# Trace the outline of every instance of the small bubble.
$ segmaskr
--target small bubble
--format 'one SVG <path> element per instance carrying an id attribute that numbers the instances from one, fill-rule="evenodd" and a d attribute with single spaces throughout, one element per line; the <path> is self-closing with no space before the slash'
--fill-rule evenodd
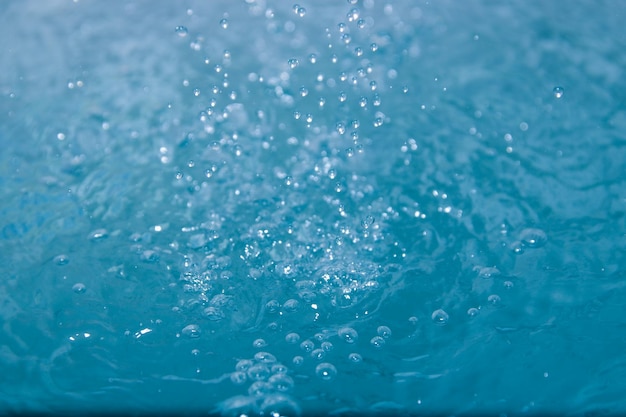
<path id="1" fill-rule="evenodd" d="M 69 258 L 68 256 L 64 254 L 59 254 L 61 255 L 58 255 L 53 258 L 53 262 L 57 265 L 61 266 L 66 265 L 69 263 Z"/>
<path id="2" fill-rule="evenodd" d="M 514 287 L 514 283 L 512 281 L 506 280 L 508 281 L 504 281 L 503 286 L 507 289 L 512 289 Z"/>
<path id="3" fill-rule="evenodd" d="M 304 359 L 303 357 L 298 355 L 293 357 L 292 362 L 295 366 L 299 366 L 303 364 L 304 363 Z"/>
<path id="4" fill-rule="evenodd" d="M 188 325 L 182 329 L 182 334 L 187 337 L 194 338 L 200 337 L 201 331 L 199 326 L 194 324 L 189 324 L 191 325 Z"/>
<path id="5" fill-rule="evenodd" d="M 108 237 L 108 233 L 106 229 L 97 229 L 93 231 L 88 235 L 89 239 L 94 241 L 103 239 L 107 237 Z"/>
<path id="6" fill-rule="evenodd" d="M 361 355 L 357 353 L 350 353 L 348 356 L 349 361 L 353 363 L 359 363 L 363 360 Z"/>
<path id="7" fill-rule="evenodd" d="M 293 312 L 297 311 L 299 307 L 299 303 L 298 300 L 294 299 L 289 299 L 284 302 L 283 306 L 283 310 L 286 312 Z"/>
<path id="8" fill-rule="evenodd" d="M 331 342 L 325 341 L 320 344 L 322 345 L 320 345 L 323 350 L 328 352 L 329 351 L 333 350 L 333 345 Z"/>
<path id="9" fill-rule="evenodd" d="M 284 373 L 280 373 L 271 376 L 268 380 L 268 383 L 272 385 L 276 391 L 283 392 L 287 392 L 291 390 L 294 386 L 294 382 L 292 378 Z M 273 412 L 268 415 L 273 415 Z"/>
<path id="10" fill-rule="evenodd" d="M 228 19 L 224 18 L 219 21 L 220 26 L 224 29 L 227 29 L 229 25 L 229 23 Z"/>
<path id="11" fill-rule="evenodd" d="M 385 339 L 386 339 L 390 338 L 392 333 L 390 328 L 386 326 L 379 326 L 377 329 L 377 334 Z"/>
<path id="12" fill-rule="evenodd" d="M 73 285 L 72 289 L 75 293 L 80 294 L 85 292 L 86 290 L 86 286 L 82 283 L 77 283 Z"/>
<path id="13" fill-rule="evenodd" d="M 559 99 L 563 96 L 564 92 L 564 90 L 562 87 L 558 86 L 556 87 L 554 87 L 553 92 L 555 98 Z"/>
<path id="14" fill-rule="evenodd" d="M 449 315 L 442 309 L 437 309 L 432 313 L 431 318 L 434 323 L 440 325 L 446 325 L 449 319 Z"/>
<path id="15" fill-rule="evenodd" d="M 287 61 L 287 62 L 290 69 L 295 69 L 299 64 L 299 60 L 294 58 L 292 58 Z"/>
<path id="16" fill-rule="evenodd" d="M 272 354 L 268 352 L 258 352 L 254 355 L 254 359 L 259 362 L 269 364 L 274 363 L 277 361 L 275 356 Z"/>
<path id="17" fill-rule="evenodd" d="M 386 342 L 384 338 L 380 336 L 375 336 L 370 340 L 370 344 L 376 348 L 382 348 L 385 344 Z"/>
<path id="18" fill-rule="evenodd" d="M 264 364 L 260 363 L 251 366 L 247 371 L 247 375 L 251 380 L 260 381 L 266 380 L 270 375 L 270 369 Z"/>
<path id="19" fill-rule="evenodd" d="M 479 310 L 477 308 L 471 307 L 473 308 L 469 308 L 467 311 L 468 316 L 473 317 L 477 316 L 479 314 Z"/>
<path id="20" fill-rule="evenodd" d="M 537 248 L 541 247 L 545 245 L 547 241 L 547 235 L 543 230 L 535 228 L 528 228 L 521 231 L 520 235 L 520 239 L 523 245 L 532 248 Z"/>
<path id="21" fill-rule="evenodd" d="M 322 363 L 316 366 L 315 372 L 317 376 L 323 380 L 328 381 L 334 379 L 337 373 L 335 366 L 330 363 Z"/>
<path id="22" fill-rule="evenodd" d="M 247 376 L 245 372 L 238 371 L 234 371 L 236 372 L 231 373 L 230 378 L 231 382 L 235 384 L 236 385 L 240 385 L 244 384 L 247 380 Z"/>
<path id="23" fill-rule="evenodd" d="M 317 360 L 322 360 L 326 355 L 326 351 L 320 348 L 319 348 L 312 350 L 310 353 L 311 357 Z"/>
<path id="24" fill-rule="evenodd" d="M 239 361 L 238 361 L 235 367 L 236 370 L 245 372 L 246 371 L 254 364 L 251 360 L 247 359 L 243 359 Z"/>
<path id="25" fill-rule="evenodd" d="M 178 26 L 175 28 L 175 32 L 179 37 L 183 37 L 187 36 L 188 32 L 188 29 L 184 26 Z"/>
<path id="26" fill-rule="evenodd" d="M 355 343 L 358 339 L 358 334 L 356 330 L 350 327 L 343 327 L 338 330 L 338 335 L 341 339 L 350 344 Z"/>
<path id="27" fill-rule="evenodd" d="M 497 294 L 493 294 L 488 296 L 488 303 L 494 306 L 499 306 L 501 303 L 501 298 Z"/>
<path id="28" fill-rule="evenodd" d="M 308 353 L 312 352 L 314 348 L 314 343 L 310 340 L 307 339 L 300 344 L 300 348 L 304 351 Z"/>
<path id="29" fill-rule="evenodd" d="M 267 346 L 267 342 L 263 339 L 260 338 L 253 341 L 253 347 L 258 348 L 262 348 Z"/>
<path id="30" fill-rule="evenodd" d="M 364 229 L 368 229 L 373 225 L 374 221 L 375 220 L 373 216 L 369 215 L 366 215 L 361 221 L 361 225 Z"/>

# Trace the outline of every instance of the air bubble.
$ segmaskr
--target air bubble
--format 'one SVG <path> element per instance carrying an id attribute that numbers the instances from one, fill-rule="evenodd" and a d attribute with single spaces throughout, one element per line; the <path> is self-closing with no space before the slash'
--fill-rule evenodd
<path id="1" fill-rule="evenodd" d="M 370 341 L 370 343 L 373 347 L 381 349 L 385 344 L 386 343 L 384 338 L 380 336 L 374 336 Z"/>
<path id="2" fill-rule="evenodd" d="M 317 376 L 323 380 L 328 381 L 334 379 L 337 374 L 337 370 L 336 370 L 335 366 L 330 363 L 322 363 L 316 366 L 315 372 Z"/>
<path id="3" fill-rule="evenodd" d="M 244 384 L 247 380 L 247 376 L 245 372 L 244 372 L 237 371 L 230 374 L 230 380 L 236 385 L 240 385 Z"/>
<path id="4" fill-rule="evenodd" d="M 93 231 L 88 235 L 89 239 L 94 241 L 103 239 L 107 237 L 108 237 L 108 233 L 106 229 L 97 229 Z"/>
<path id="5" fill-rule="evenodd" d="M 270 363 L 274 363 L 277 361 L 275 356 L 273 354 L 266 352 L 258 352 L 253 356 L 256 361 L 269 364 Z"/>
<path id="6" fill-rule="evenodd" d="M 85 292 L 86 290 L 86 286 L 82 283 L 77 283 L 72 286 L 72 289 L 75 293 L 80 294 Z"/>
<path id="7" fill-rule="evenodd" d="M 449 315 L 442 309 L 437 309 L 432 313 L 431 318 L 434 323 L 440 325 L 446 325 L 449 319 Z"/>
<path id="8" fill-rule="evenodd" d="M 292 378 L 284 373 L 280 373 L 271 376 L 268 380 L 268 383 L 272 385 L 274 389 L 280 392 L 287 392 L 291 390 L 294 386 L 294 382 Z"/>
<path id="9" fill-rule="evenodd" d="M 307 339 L 300 344 L 300 348 L 304 351 L 308 353 L 312 352 L 314 348 L 314 343 L 310 340 Z"/>
<path id="10" fill-rule="evenodd" d="M 501 303 L 501 298 L 497 294 L 493 294 L 488 296 L 488 303 L 492 305 L 493 306 L 499 306 Z"/>
<path id="11" fill-rule="evenodd" d="M 57 265 L 61 266 L 65 265 L 69 263 L 69 258 L 68 256 L 64 254 L 59 254 L 61 255 L 58 255 L 53 258 L 53 262 Z"/>
<path id="12" fill-rule="evenodd" d="M 477 308 L 471 307 L 473 308 L 469 308 L 467 311 L 468 316 L 473 317 L 477 316 L 479 314 L 479 310 Z"/>
<path id="13" fill-rule="evenodd" d="M 287 334 L 285 337 L 285 341 L 290 344 L 295 344 L 299 342 L 300 341 L 300 337 L 298 333 L 295 333 L 294 332 Z"/>
<path id="14" fill-rule="evenodd" d="M 303 364 L 304 363 L 304 359 L 303 357 L 298 355 L 293 357 L 292 362 L 295 366 L 299 366 Z"/>
<path id="15" fill-rule="evenodd" d="M 179 37 L 183 37 L 187 36 L 188 32 L 188 29 L 184 26 L 178 26 L 175 28 L 175 32 Z"/>
<path id="16" fill-rule="evenodd" d="M 201 333 L 200 327 L 199 326 L 194 324 L 190 324 L 183 328 L 181 333 L 186 337 L 195 338 L 199 337 Z"/>
<path id="17" fill-rule="evenodd" d="M 294 312 L 298 310 L 299 306 L 299 304 L 298 300 L 294 299 L 289 299 L 284 302 L 283 307 L 283 311 L 288 312 Z"/>
<path id="18" fill-rule="evenodd" d="M 299 64 L 299 60 L 294 58 L 290 59 L 287 62 L 290 69 L 295 69 Z"/>
<path id="19" fill-rule="evenodd" d="M 262 348 L 266 346 L 267 346 L 267 342 L 263 339 L 260 338 L 253 341 L 253 347 L 258 348 Z"/>
<path id="20" fill-rule="evenodd" d="M 377 334 L 385 339 L 386 339 L 390 338 L 392 333 L 390 328 L 386 326 L 379 326 L 377 329 Z"/>
<path id="21" fill-rule="evenodd" d="M 268 367 L 264 364 L 256 364 L 252 366 L 247 370 L 247 376 L 252 380 L 259 381 L 266 380 L 270 375 L 270 371 Z"/>
<path id="22" fill-rule="evenodd" d="M 317 360 L 322 360 L 326 355 L 326 351 L 320 348 L 319 348 L 311 351 L 310 356 L 311 354 L 311 357 Z"/>
<path id="23" fill-rule="evenodd" d="M 528 228 L 523 230 L 520 234 L 520 239 L 523 245 L 532 248 L 538 248 L 544 246 L 547 241 L 547 235 L 543 230 L 535 228 Z"/>
<path id="24" fill-rule="evenodd" d="M 246 371 L 254 364 L 253 361 L 252 361 L 248 359 L 243 359 L 239 361 L 238 361 L 235 367 L 236 370 L 239 371 L 245 372 Z"/>
<path id="25" fill-rule="evenodd" d="M 350 353 L 348 356 L 349 361 L 353 363 L 359 363 L 363 360 L 361 355 L 357 353 Z"/>
<path id="26" fill-rule="evenodd" d="M 345 327 L 338 330 L 338 335 L 341 339 L 350 344 L 355 343 L 358 339 L 358 334 L 356 330 L 352 328 L 348 327 Z"/>
<path id="27" fill-rule="evenodd" d="M 554 87 L 553 92 L 555 98 L 560 99 L 564 94 L 564 90 L 562 87 L 556 86 L 558 87 Z"/>
<path id="28" fill-rule="evenodd" d="M 229 25 L 229 23 L 228 19 L 224 18 L 219 21 L 220 26 L 224 29 L 227 29 Z"/>

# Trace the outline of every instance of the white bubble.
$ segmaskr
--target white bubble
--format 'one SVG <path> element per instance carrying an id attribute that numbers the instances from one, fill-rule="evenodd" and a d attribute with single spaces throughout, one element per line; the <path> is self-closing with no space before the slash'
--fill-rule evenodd
<path id="1" fill-rule="evenodd" d="M 336 370 L 335 366 L 330 363 L 322 363 L 316 366 L 315 372 L 317 376 L 323 380 L 328 381 L 334 379 L 337 374 L 337 370 Z"/>
<path id="2" fill-rule="evenodd" d="M 348 356 L 349 361 L 353 363 L 359 363 L 363 360 L 361 355 L 357 353 L 350 353 Z"/>
<path id="3" fill-rule="evenodd" d="M 435 324 L 442 325 L 448 324 L 447 323 L 449 319 L 449 315 L 442 309 L 437 309 L 432 313 L 431 318 Z"/>
<path id="4" fill-rule="evenodd" d="M 77 283 L 73 285 L 72 289 L 75 293 L 80 294 L 85 292 L 86 290 L 86 286 L 82 283 Z"/>
<path id="5" fill-rule="evenodd" d="M 385 339 L 386 339 L 390 338 L 392 333 L 390 328 L 386 326 L 379 326 L 377 329 L 377 334 Z"/>
<path id="6" fill-rule="evenodd" d="M 183 37 L 187 36 L 188 32 L 188 29 L 184 26 L 178 26 L 175 28 L 175 32 L 178 36 Z"/>
<path id="7" fill-rule="evenodd" d="M 564 94 L 564 90 L 562 87 L 558 86 L 556 87 L 554 87 L 553 92 L 555 98 L 560 99 Z"/>
<path id="8" fill-rule="evenodd" d="M 187 337 L 194 338 L 199 337 L 201 333 L 200 327 L 195 324 L 191 324 L 186 326 L 182 329 L 182 334 Z"/>
<path id="9" fill-rule="evenodd" d="M 544 246 L 547 241 L 547 237 L 546 233 L 542 230 L 537 228 L 528 228 L 523 230 L 520 234 L 520 239 L 523 245 L 532 248 L 538 248 Z"/>
<path id="10" fill-rule="evenodd" d="M 370 340 L 370 344 L 376 348 L 382 348 L 385 344 L 386 343 L 384 338 L 380 336 L 375 336 Z"/>
<path id="11" fill-rule="evenodd" d="M 352 328 L 348 327 L 343 327 L 338 330 L 338 336 L 343 340 L 348 343 L 355 343 L 358 339 L 358 334 L 356 330 Z"/>

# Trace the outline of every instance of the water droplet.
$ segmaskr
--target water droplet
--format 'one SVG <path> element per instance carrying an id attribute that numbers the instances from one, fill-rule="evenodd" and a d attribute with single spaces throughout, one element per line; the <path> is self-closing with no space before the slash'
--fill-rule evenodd
<path id="1" fill-rule="evenodd" d="M 392 333 L 390 328 L 386 326 L 379 326 L 377 329 L 377 334 L 385 339 L 386 339 L 390 338 Z"/>
<path id="2" fill-rule="evenodd" d="M 175 32 L 178 36 L 183 37 L 187 36 L 188 32 L 188 29 L 184 26 L 178 26 L 175 28 Z"/>
<path id="3" fill-rule="evenodd" d="M 315 372 L 317 376 L 323 380 L 328 381 L 334 379 L 337 373 L 335 366 L 330 363 L 322 363 L 316 366 Z"/>
<path id="4" fill-rule="evenodd" d="M 75 293 L 80 294 L 85 292 L 86 290 L 86 286 L 82 283 L 77 283 L 73 285 L 72 289 Z"/>
<path id="5" fill-rule="evenodd" d="M 223 29 L 227 29 L 229 25 L 229 23 L 228 19 L 224 18 L 222 19 L 221 19 L 219 23 L 220 25 Z"/>
<path id="6" fill-rule="evenodd" d="M 559 99 L 563 96 L 564 92 L 564 90 L 562 87 L 558 86 L 556 87 L 554 87 L 553 92 L 555 98 Z"/>
<path id="7" fill-rule="evenodd" d="M 356 330 L 352 328 L 348 327 L 343 327 L 338 330 L 338 336 L 343 340 L 348 343 L 355 343 L 358 339 L 358 334 Z"/>
<path id="8" fill-rule="evenodd" d="M 385 344 L 386 343 L 384 338 L 380 336 L 375 336 L 370 340 L 370 344 L 376 348 L 382 348 Z"/>
<path id="9" fill-rule="evenodd" d="M 449 319 L 449 315 L 442 309 L 437 309 L 432 313 L 431 318 L 435 324 L 442 325 L 446 325 Z"/>
<path id="10" fill-rule="evenodd" d="M 189 324 L 191 325 L 188 325 L 182 329 L 182 334 L 187 337 L 194 338 L 199 337 L 201 333 L 200 327 L 199 326 L 194 324 Z"/>
<path id="11" fill-rule="evenodd" d="M 528 228 L 523 230 L 520 234 L 520 239 L 523 245 L 532 248 L 537 248 L 541 247 L 545 245 L 547 241 L 547 235 L 543 230 L 535 228 Z"/>
<path id="12" fill-rule="evenodd" d="M 57 265 L 61 266 L 65 265 L 69 263 L 69 258 L 68 256 L 64 254 L 59 254 L 61 255 L 58 255 L 53 258 L 53 262 Z"/>

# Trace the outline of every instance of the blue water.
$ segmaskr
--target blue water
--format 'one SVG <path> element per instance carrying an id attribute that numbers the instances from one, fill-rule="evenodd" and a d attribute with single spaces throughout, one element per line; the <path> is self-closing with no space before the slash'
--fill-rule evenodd
<path id="1" fill-rule="evenodd" d="M 145 1 L 27 0 L 0 4 L 0 391 L 0 412 L 96 412 L 260 414 L 365 413 L 396 414 L 617 414 L 626 412 L 626 307 L 626 4 L 619 1 L 540 2 L 331 0 L 290 2 L 263 0 L 161 2 Z"/>

